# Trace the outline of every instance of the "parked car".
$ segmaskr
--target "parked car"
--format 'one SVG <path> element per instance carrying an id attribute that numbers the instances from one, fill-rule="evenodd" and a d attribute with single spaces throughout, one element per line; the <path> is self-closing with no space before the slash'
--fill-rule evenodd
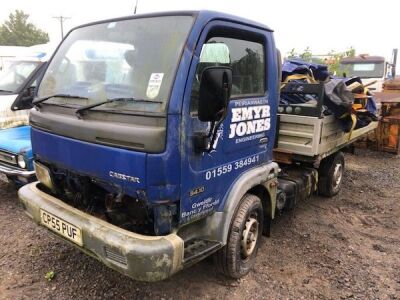
<path id="1" fill-rule="evenodd" d="M 35 172 L 32 163 L 33 159 L 30 135 L 30 126 L 21 126 L 4 130 L 0 130 L 0 148 L 1 146 L 0 155 L 0 180 L 7 182 L 12 181 L 18 185 L 22 185 L 32 181 L 35 179 Z"/>

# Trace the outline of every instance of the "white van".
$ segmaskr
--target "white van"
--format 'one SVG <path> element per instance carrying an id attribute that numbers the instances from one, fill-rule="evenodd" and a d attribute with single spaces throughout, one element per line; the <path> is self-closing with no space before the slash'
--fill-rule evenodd
<path id="1" fill-rule="evenodd" d="M 49 44 L 42 44 L 29 47 L 18 47 L 0 46 L 1 65 L 0 78 L 0 129 L 4 129 L 11 128 L 28 124 L 29 109 L 31 108 L 31 101 L 38 79 L 45 65 L 45 61 L 47 61 L 55 48 L 55 45 Z M 19 56 L 12 56 L 12 53 L 17 54 Z"/>
<path id="2" fill-rule="evenodd" d="M 7 69 L 11 61 L 16 59 L 17 57 L 21 57 L 26 55 L 27 52 L 30 47 L 14 46 L 0 46 L 0 74 L 2 73 L 1 72 Z"/>
<path id="3" fill-rule="evenodd" d="M 37 82 L 37 78 L 44 66 L 44 62 L 37 60 L 16 60 L 10 62 L 6 70 L 3 70 L 0 74 L 0 129 L 10 128 L 29 124 L 28 123 L 29 109 L 32 105 L 29 103 L 24 103 L 24 98 L 33 95 Z"/>

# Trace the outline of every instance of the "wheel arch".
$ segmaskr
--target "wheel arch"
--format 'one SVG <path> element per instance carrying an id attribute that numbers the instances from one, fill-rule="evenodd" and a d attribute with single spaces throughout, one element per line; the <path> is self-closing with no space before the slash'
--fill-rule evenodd
<path id="1" fill-rule="evenodd" d="M 248 191 L 246 193 L 252 194 L 258 197 L 261 201 L 263 207 L 264 215 L 263 234 L 270 237 L 271 222 L 273 218 L 274 220 L 275 215 L 276 205 L 276 187 L 275 189 L 276 184 L 273 182 L 267 182 L 264 184 L 259 184 L 253 187 Z"/>
<path id="2" fill-rule="evenodd" d="M 269 163 L 262 165 L 247 171 L 240 176 L 231 187 L 223 200 L 224 205 L 222 210 L 217 212 L 205 219 L 202 227 L 203 231 L 202 235 L 210 239 L 220 241 L 224 246 L 226 243 L 228 234 L 232 219 L 241 200 L 246 193 L 257 195 L 261 200 L 264 207 L 264 203 L 266 212 L 269 213 L 269 217 L 264 219 L 270 220 L 274 218 L 277 185 L 277 176 L 279 169 L 278 164 L 274 162 L 269 162 Z"/>

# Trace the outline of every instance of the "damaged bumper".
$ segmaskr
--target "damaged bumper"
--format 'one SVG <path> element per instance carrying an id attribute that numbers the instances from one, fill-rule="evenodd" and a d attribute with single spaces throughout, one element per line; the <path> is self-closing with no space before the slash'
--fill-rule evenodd
<path id="1" fill-rule="evenodd" d="M 37 182 L 21 187 L 18 193 L 21 201 L 29 217 L 39 224 L 45 226 L 42 215 L 44 211 L 49 215 L 55 216 L 67 224 L 69 224 L 79 230 L 82 245 L 62 236 L 60 233 L 55 233 L 61 238 L 69 241 L 75 246 L 89 255 L 99 260 L 109 267 L 136 280 L 145 281 L 156 281 L 164 279 L 172 275 L 182 268 L 184 243 L 182 239 L 176 235 L 172 234 L 165 236 L 147 236 L 138 234 L 122 229 L 107 222 L 76 209 L 38 189 Z"/>

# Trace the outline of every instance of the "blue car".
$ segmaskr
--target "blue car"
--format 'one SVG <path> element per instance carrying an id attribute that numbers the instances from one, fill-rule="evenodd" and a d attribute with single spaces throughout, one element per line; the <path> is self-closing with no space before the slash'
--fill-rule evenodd
<path id="1" fill-rule="evenodd" d="M 22 185 L 32 181 L 35 179 L 35 172 L 33 168 L 33 159 L 30 134 L 30 126 L 22 126 L 3 130 L 0 130 L 0 179 L 7 182 L 11 180 L 18 185 Z"/>

